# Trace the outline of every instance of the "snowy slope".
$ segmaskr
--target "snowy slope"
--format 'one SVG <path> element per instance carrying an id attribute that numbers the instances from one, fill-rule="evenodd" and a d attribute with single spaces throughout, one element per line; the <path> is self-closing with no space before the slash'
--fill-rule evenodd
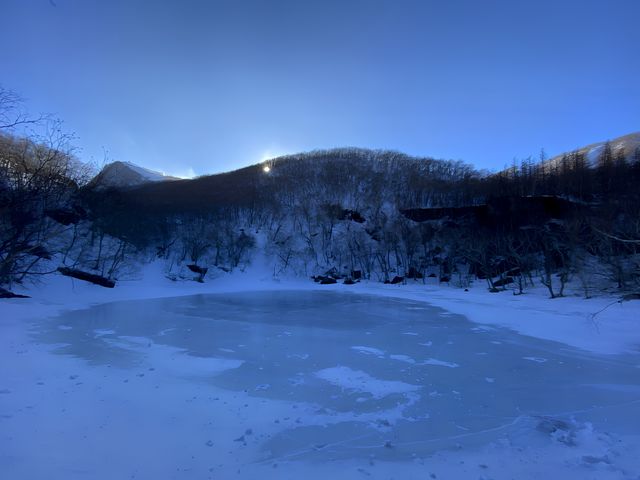
<path id="1" fill-rule="evenodd" d="M 132 170 L 141 176 L 145 180 L 154 182 L 159 181 L 164 181 L 168 179 L 174 177 L 169 177 L 165 175 L 161 172 L 159 172 L 139 166 L 129 162 L 122 162 L 126 167 Z"/>
<path id="2" fill-rule="evenodd" d="M 162 173 L 127 162 L 116 161 L 106 165 L 98 175 L 92 180 L 91 185 L 102 188 L 113 187 L 119 188 L 126 187 L 130 187 L 152 182 L 160 182 L 174 180 L 179 180 L 175 177 L 167 176 Z"/>
<path id="3" fill-rule="evenodd" d="M 625 157 L 628 162 L 633 161 L 635 153 L 640 147 L 640 132 L 637 132 L 619 137 L 608 141 L 611 147 L 612 153 L 614 158 L 622 151 Z M 588 165 L 592 167 L 596 166 L 607 142 L 606 140 L 601 142 L 595 143 L 576 149 L 575 152 L 584 154 Z M 552 158 L 548 162 L 549 166 L 560 162 L 563 156 L 571 152 L 565 152 Z"/>

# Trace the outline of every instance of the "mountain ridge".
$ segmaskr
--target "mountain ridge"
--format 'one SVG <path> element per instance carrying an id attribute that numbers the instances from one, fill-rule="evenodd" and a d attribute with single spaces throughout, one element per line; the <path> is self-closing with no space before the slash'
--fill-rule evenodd
<path id="1" fill-rule="evenodd" d="M 143 167 L 130 162 L 122 161 L 115 161 L 106 165 L 91 181 L 89 185 L 94 188 L 102 189 L 107 188 L 125 188 L 138 186 L 147 183 L 171 181 L 179 180 L 179 178 L 166 175 L 164 173 Z"/>

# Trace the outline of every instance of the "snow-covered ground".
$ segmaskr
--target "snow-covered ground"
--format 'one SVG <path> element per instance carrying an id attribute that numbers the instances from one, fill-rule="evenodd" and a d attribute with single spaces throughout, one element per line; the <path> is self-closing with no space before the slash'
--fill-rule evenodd
<path id="1" fill-rule="evenodd" d="M 157 262 L 146 266 L 137 279 L 120 281 L 115 289 L 111 290 L 57 275 L 48 276 L 42 283 L 15 292 L 29 294 L 33 299 L 4 300 L 0 305 L 4 319 L 18 320 L 53 314 L 66 310 L 81 308 L 101 303 L 125 300 L 158 298 L 209 293 L 292 290 L 346 291 L 427 302 L 453 313 L 463 315 L 473 322 L 507 327 L 525 335 L 558 342 L 597 353 L 610 354 L 640 351 L 640 301 L 619 302 L 617 297 L 603 296 L 586 300 L 578 295 L 549 300 L 547 291 L 543 286 L 528 290 L 525 295 L 513 295 L 510 291 L 488 294 L 485 282 L 479 281 L 467 290 L 446 285 L 424 284 L 418 281 L 402 285 L 392 285 L 375 282 L 362 282 L 355 285 L 318 285 L 306 279 L 294 278 L 274 279 L 268 269 L 260 266 L 244 273 L 223 274 L 204 283 L 168 280 L 163 274 L 163 265 Z"/>
<path id="2" fill-rule="evenodd" d="M 120 282 L 113 291 L 55 275 L 26 292 L 34 298 L 0 301 L 0 470 L 3 478 L 411 478 L 638 478 L 640 471 L 640 421 L 631 414 L 625 427 L 613 432 L 601 430 L 615 415 L 594 402 L 619 396 L 618 414 L 637 411 L 640 404 L 640 302 L 616 303 L 614 298 L 579 299 L 573 297 L 549 300 L 542 290 L 515 297 L 510 293 L 488 294 L 483 284 L 466 291 L 447 286 L 425 285 L 342 284 L 322 286 L 300 279 L 276 281 L 262 271 L 225 275 L 203 284 L 166 280 L 158 264 L 149 266 L 140 279 Z M 118 303 L 93 310 L 90 326 L 82 309 L 104 303 L 216 293 L 253 292 L 300 292 L 300 297 L 314 291 L 373 295 L 396 303 L 406 316 L 438 315 L 432 332 L 420 324 L 397 323 L 391 317 L 380 332 L 364 323 L 325 337 L 316 332 L 305 338 L 302 326 L 260 325 L 259 333 L 229 324 L 230 337 L 216 336 L 215 353 L 197 354 L 198 345 L 181 343 L 188 330 L 176 330 L 167 319 L 180 314 L 193 321 L 198 311 L 219 311 L 205 300 L 157 303 Z M 519 405 L 510 405 L 526 385 L 570 366 L 578 377 L 597 364 L 611 381 L 578 387 L 593 392 L 594 405 L 572 411 L 548 404 L 547 415 L 518 414 Z M 455 330 L 461 326 L 461 314 L 479 325 L 468 329 L 471 344 L 440 335 L 438 325 Z M 467 424 L 450 425 L 447 419 L 456 417 L 449 406 L 466 400 L 460 415 L 474 411 Z M 159 325 L 154 335 L 130 328 L 125 315 Z M 283 387 L 270 378 L 269 364 L 292 370 Z M 423 437 L 445 442 L 433 447 L 400 440 Z M 311 451 L 294 449 L 310 435 L 317 438 Z M 381 303 L 372 316 L 393 313 L 393 304 Z M 443 435 L 415 428 L 454 429 L 459 433 Z M 461 387 L 445 391 L 425 384 L 447 385 L 454 380 Z M 260 351 L 265 337 L 278 346 L 271 351 Z M 576 393 L 570 390 L 560 403 L 568 407 Z M 354 318 L 366 323 L 366 310 L 354 311 Z M 479 391 L 477 404 L 469 402 L 469 391 Z M 567 388 L 559 377 L 551 383 L 559 389 Z M 329 342 L 314 350 L 318 337 Z M 530 338 L 496 328 L 505 326 Z M 488 408 L 486 419 L 476 409 Z M 477 349 L 479 338 L 486 346 Z"/>

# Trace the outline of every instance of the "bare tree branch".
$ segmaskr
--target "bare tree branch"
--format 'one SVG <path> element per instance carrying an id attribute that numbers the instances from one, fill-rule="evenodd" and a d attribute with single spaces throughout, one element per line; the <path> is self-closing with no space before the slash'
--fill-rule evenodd
<path id="1" fill-rule="evenodd" d="M 605 236 L 606 237 L 623 243 L 632 244 L 640 244 L 640 240 L 632 239 L 624 239 L 615 235 L 604 232 L 594 227 L 593 228 L 594 230 L 600 234 Z"/>

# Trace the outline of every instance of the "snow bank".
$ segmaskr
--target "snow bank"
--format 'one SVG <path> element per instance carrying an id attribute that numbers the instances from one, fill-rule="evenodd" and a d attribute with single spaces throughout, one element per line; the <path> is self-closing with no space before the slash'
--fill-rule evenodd
<path id="1" fill-rule="evenodd" d="M 123 300 L 146 299 L 212 293 L 226 293 L 248 291 L 300 290 L 327 290 L 394 297 L 428 303 L 452 313 L 462 315 L 476 323 L 506 327 L 525 335 L 558 342 L 596 353 L 609 354 L 636 352 L 640 351 L 640 301 L 619 302 L 613 297 L 593 298 L 588 300 L 575 296 L 550 300 L 544 289 L 534 289 L 523 295 L 514 295 L 510 292 L 488 293 L 484 285 L 478 285 L 465 290 L 449 286 L 414 283 L 403 285 L 388 285 L 372 282 L 362 282 L 355 285 L 318 285 L 306 279 L 294 278 L 274 279 L 269 270 L 262 265 L 242 273 L 225 274 L 202 284 L 196 282 L 174 281 L 165 278 L 161 262 L 146 265 L 138 279 L 120 281 L 115 289 L 106 289 L 58 275 L 47 276 L 41 283 L 21 292 L 32 296 L 32 299 L 12 299 L 0 300 L 0 321 L 4 322 L 49 316 L 65 310 L 85 308 L 92 305 Z M 402 332 L 409 335 L 413 332 Z"/>
<path id="2" fill-rule="evenodd" d="M 125 370 L 106 365 L 87 367 L 81 359 L 59 355 L 53 363 L 48 350 L 56 347 L 36 344 L 29 335 L 27 320 L 106 302 L 210 293 L 279 290 L 328 290 L 395 297 L 428 302 L 479 323 L 506 326 L 518 332 L 601 353 L 616 353 L 636 350 L 640 339 L 640 303 L 616 303 L 610 298 L 586 300 L 571 298 L 549 300 L 542 291 L 516 297 L 507 292 L 492 295 L 479 286 L 467 292 L 446 286 L 361 284 L 320 286 L 305 279 L 276 280 L 262 270 L 222 276 L 207 283 L 173 282 L 163 277 L 161 264 L 148 266 L 138 280 L 120 281 L 113 291 L 60 276 L 52 276 L 26 292 L 34 298 L 0 300 L 0 455 L 12 478 L 191 478 L 302 478 L 312 479 L 393 478 L 514 478 L 615 479 L 636 477 L 640 447 L 637 437 L 613 437 L 592 430 L 588 424 L 568 424 L 558 431 L 551 421 L 551 436 L 536 425 L 537 419 L 505 418 L 505 426 L 522 426 L 523 434 L 478 448 L 443 450 L 431 456 L 400 462 L 391 460 L 395 451 L 412 448 L 391 437 L 378 445 L 377 456 L 313 463 L 292 461 L 297 457 L 264 456 L 263 445 L 270 438 L 287 434 L 301 417 L 309 422 L 305 427 L 318 436 L 329 422 L 372 421 L 383 435 L 387 424 L 402 416 L 411 403 L 392 405 L 395 394 L 410 399 L 418 386 L 409 383 L 384 379 L 339 364 L 316 371 L 317 381 L 353 392 L 389 400 L 391 411 L 371 411 L 369 419 L 328 412 L 318 413 L 315 406 L 215 388 L 205 378 L 245 366 L 235 358 L 198 358 L 176 349 L 131 336 L 112 340 L 126 343 L 126 349 L 146 349 L 145 361 Z M 349 347 L 376 362 L 386 358 L 410 364 L 413 358 L 400 352 L 388 353 L 365 344 Z M 437 369 L 456 364 L 431 358 L 425 362 Z M 422 341 L 410 331 L 398 331 L 406 341 Z M 114 331 L 98 328 L 91 333 L 107 339 Z M 38 452 L 38 463 L 25 458 L 25 452 Z M 188 385 L 185 375 L 200 377 L 203 381 Z M 332 445 L 317 441 L 314 448 L 328 450 Z M 526 360 L 542 364 L 543 358 L 527 355 Z M 435 349 L 430 342 L 421 342 L 427 352 Z M 589 316 L 613 303 L 592 321 Z M 471 434 L 463 429 L 453 441 Z M 601 383 L 593 388 L 622 388 Z M 634 386 L 628 386 L 630 395 L 638 393 Z M 355 442 L 359 439 L 345 438 L 341 442 Z"/>

